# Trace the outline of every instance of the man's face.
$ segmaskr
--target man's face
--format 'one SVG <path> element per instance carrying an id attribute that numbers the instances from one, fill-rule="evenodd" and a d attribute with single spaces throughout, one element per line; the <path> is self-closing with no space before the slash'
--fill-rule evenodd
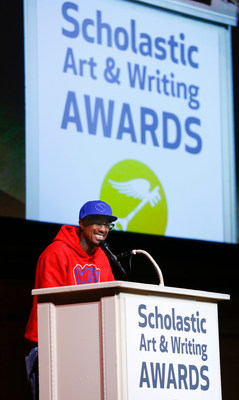
<path id="1" fill-rule="evenodd" d="M 93 245 L 98 246 L 100 242 L 100 241 L 105 240 L 108 234 L 111 227 L 111 223 L 109 221 L 107 217 L 101 216 L 92 216 L 88 217 L 87 217 L 82 220 L 80 220 L 81 236 L 85 241 L 88 245 Z"/>

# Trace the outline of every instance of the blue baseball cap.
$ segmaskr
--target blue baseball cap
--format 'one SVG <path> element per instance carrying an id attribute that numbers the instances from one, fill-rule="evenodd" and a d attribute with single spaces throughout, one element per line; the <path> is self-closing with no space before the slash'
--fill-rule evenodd
<path id="1" fill-rule="evenodd" d="M 102 201 L 98 200 L 93 200 L 95 201 L 89 201 L 87 202 L 81 207 L 79 215 L 79 220 L 80 220 L 88 216 L 99 215 L 105 216 L 108 217 L 109 221 L 112 222 L 118 219 L 117 218 L 117 217 L 112 215 L 112 210 L 110 206 L 106 203 Z"/>

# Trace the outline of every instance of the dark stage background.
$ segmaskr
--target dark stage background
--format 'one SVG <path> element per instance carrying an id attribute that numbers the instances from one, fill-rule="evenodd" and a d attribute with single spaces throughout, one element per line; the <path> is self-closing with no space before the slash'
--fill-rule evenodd
<path id="1" fill-rule="evenodd" d="M 0 393 L 1 399 L 30 399 L 29 389 L 26 380 L 24 358 L 24 342 L 23 338 L 25 326 L 31 307 L 31 289 L 33 288 L 36 262 L 41 252 L 51 241 L 59 229 L 59 225 L 24 220 L 24 179 L 25 174 L 24 155 L 24 74 L 23 41 L 23 9 L 21 0 L 15 0 L 1 6 L 1 80 L 0 103 L 0 138 L 1 158 L 0 162 L 1 174 L 9 174 L 9 191 L 0 190 L 0 222 L 1 226 L 0 253 Z M 115 232 L 111 232 L 108 240 L 115 254 L 132 249 L 143 249 L 150 253 L 162 269 L 166 286 L 170 286 L 226 293 L 231 295 L 231 300 L 219 303 L 219 324 L 223 400 L 235 400 L 238 396 L 239 342 L 239 312 L 238 265 L 239 245 L 204 242 L 191 240 Z M 157 276 L 151 263 L 144 256 L 138 255 L 132 259 L 132 269 L 129 281 L 158 284 Z M 236 158 L 238 161 L 238 123 L 239 109 L 238 86 L 238 27 L 232 29 L 233 37 L 234 89 L 236 137 Z M 11 175 L 12 164 L 18 166 L 16 175 Z M 114 271 L 116 279 L 122 278 Z M 10 214 L 9 210 L 15 210 L 15 214 Z M 237 162 L 237 178 L 239 164 Z M 15 152 L 9 151 L 13 147 Z"/>

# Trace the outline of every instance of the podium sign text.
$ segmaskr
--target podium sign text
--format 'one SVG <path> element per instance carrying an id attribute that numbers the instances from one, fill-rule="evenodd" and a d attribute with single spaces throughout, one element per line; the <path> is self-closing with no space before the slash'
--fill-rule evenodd
<path id="1" fill-rule="evenodd" d="M 215 400 L 221 399 L 220 367 L 217 310 L 217 304 L 197 301 L 168 298 L 150 298 L 137 296 L 125 298 L 126 304 L 126 324 L 127 362 L 128 400 L 149 398 L 152 400 L 160 398 L 166 400 L 182 399 Z"/>

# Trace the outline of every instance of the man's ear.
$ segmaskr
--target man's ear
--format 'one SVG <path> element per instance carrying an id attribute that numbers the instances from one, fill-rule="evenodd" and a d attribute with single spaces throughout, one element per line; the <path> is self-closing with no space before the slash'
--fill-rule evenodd
<path id="1" fill-rule="evenodd" d="M 82 221 L 83 220 L 79 220 L 79 224 L 81 231 L 83 229 L 84 225 Z"/>

